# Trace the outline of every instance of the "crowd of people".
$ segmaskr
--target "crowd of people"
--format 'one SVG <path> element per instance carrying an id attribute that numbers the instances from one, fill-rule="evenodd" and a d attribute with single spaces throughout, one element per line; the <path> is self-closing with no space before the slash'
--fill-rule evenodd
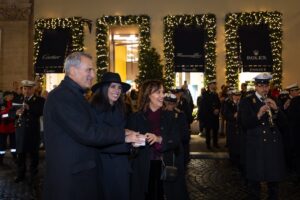
<path id="1" fill-rule="evenodd" d="M 95 73 L 91 56 L 83 52 L 74 52 L 67 57 L 64 64 L 65 78 L 57 87 L 48 94 L 42 92 L 35 81 L 23 80 L 20 87 L 14 82 L 14 90 L 2 92 L 0 134 L 0 164 L 3 164 L 3 157 L 9 148 L 17 165 L 15 183 L 21 182 L 28 178 L 30 184 L 34 181 L 38 171 L 40 142 L 45 146 L 45 163 L 46 163 L 43 199 L 56 200 L 77 199 L 136 200 L 188 200 L 189 196 L 186 187 L 185 176 L 189 160 L 191 124 L 194 120 L 193 114 L 194 104 L 186 82 L 182 87 L 166 91 L 161 80 L 147 80 L 135 90 L 128 84 L 121 81 L 119 74 L 105 71 L 100 82 L 94 84 Z M 260 199 L 260 182 L 267 182 L 270 199 L 278 199 L 278 183 L 285 177 L 286 169 L 300 174 L 300 154 L 298 129 L 299 105 L 299 88 L 297 84 L 290 85 L 283 91 L 270 88 L 271 74 L 263 73 L 255 77 L 253 90 L 247 90 L 247 84 L 242 84 L 241 90 L 224 86 L 218 95 L 216 80 L 212 80 L 207 83 L 207 88 L 203 88 L 197 100 L 199 127 L 201 134 L 205 136 L 207 149 L 220 148 L 218 140 L 220 131 L 226 134 L 228 151 L 230 159 L 241 171 L 249 187 L 251 199 Z M 172 181 L 162 176 L 168 166 L 172 166 Z M 30 160 L 26 162 L 28 155 Z"/>
<path id="2" fill-rule="evenodd" d="M 278 87 L 274 87 L 271 83 L 272 76 L 268 73 L 261 73 L 254 78 L 254 88 L 247 91 L 247 84 L 243 83 L 240 90 L 223 86 L 219 95 L 216 91 L 216 80 L 208 81 L 208 88 L 202 90 L 202 95 L 198 97 L 197 103 L 198 107 L 198 111 L 199 129 L 206 138 L 207 149 L 211 150 L 211 131 L 213 138 L 213 144 L 214 148 L 219 148 L 218 141 L 218 134 L 226 132 L 226 144 L 231 162 L 240 169 L 249 189 L 251 199 L 260 199 L 260 186 L 261 182 L 267 182 L 269 199 L 278 199 L 279 182 L 284 179 L 287 172 L 297 173 L 298 179 L 300 174 L 299 162 L 300 156 L 299 141 L 299 126 L 296 120 L 299 118 L 300 104 L 299 88 L 297 84 L 293 84 L 280 91 Z"/>

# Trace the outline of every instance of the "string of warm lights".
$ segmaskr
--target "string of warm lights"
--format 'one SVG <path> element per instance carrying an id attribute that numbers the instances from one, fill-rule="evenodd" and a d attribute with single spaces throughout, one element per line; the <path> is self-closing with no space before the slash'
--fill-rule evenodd
<path id="1" fill-rule="evenodd" d="M 174 47 L 173 40 L 174 30 L 179 26 L 202 26 L 207 33 L 207 37 L 204 40 L 205 67 L 205 83 L 216 78 L 216 18 L 214 14 L 204 14 L 202 15 L 176 15 L 172 16 L 168 15 L 169 16 L 164 17 L 164 47 L 165 45 L 164 52 L 166 61 L 165 72 L 167 76 L 165 77 L 166 81 L 166 87 L 170 88 L 174 86 L 175 75 L 174 68 Z"/>
<path id="2" fill-rule="evenodd" d="M 39 52 L 40 44 L 43 38 L 43 33 L 45 29 L 52 29 L 54 30 L 58 28 L 66 29 L 70 29 L 71 33 L 72 40 L 71 45 L 72 43 L 72 47 L 70 48 L 72 52 L 79 51 L 83 51 L 84 29 L 84 21 L 79 17 L 74 17 L 72 18 L 58 18 L 40 19 L 36 20 L 35 23 L 34 45 L 34 52 L 33 65 L 35 65 Z M 36 75 L 40 81 L 44 83 L 45 82 L 44 78 L 45 78 L 43 74 L 36 74 Z"/>
<path id="3" fill-rule="evenodd" d="M 225 19 L 226 49 L 226 81 L 229 86 L 234 87 L 238 86 L 240 61 L 239 54 L 239 47 L 238 36 L 237 31 L 240 26 L 244 26 L 259 25 L 264 24 L 268 25 L 270 32 L 270 39 L 272 52 L 273 66 L 273 73 L 272 71 L 273 79 L 273 83 L 281 88 L 282 80 L 282 42 L 281 44 L 282 36 L 282 14 L 276 11 L 274 12 L 261 12 L 239 13 L 231 13 L 227 14 Z"/>
<path id="4" fill-rule="evenodd" d="M 96 23 L 96 40 L 97 62 L 97 79 L 100 80 L 104 72 L 106 72 L 109 65 L 109 58 L 108 53 L 109 55 L 108 38 L 109 26 L 122 26 L 137 25 L 139 28 L 139 52 L 139 76 L 142 76 L 145 72 L 140 69 L 140 63 L 143 63 L 143 52 L 149 50 L 150 46 L 150 17 L 146 15 L 129 15 L 127 16 L 104 16 L 98 19 Z"/>

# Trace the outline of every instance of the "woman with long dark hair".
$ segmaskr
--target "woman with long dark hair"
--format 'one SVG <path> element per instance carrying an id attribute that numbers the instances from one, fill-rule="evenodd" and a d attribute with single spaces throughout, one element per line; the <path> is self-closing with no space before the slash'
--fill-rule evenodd
<path id="1" fill-rule="evenodd" d="M 158 80 L 148 80 L 141 85 L 139 89 L 138 106 L 138 111 L 129 117 L 128 127 L 133 130 L 139 132 L 145 136 L 147 145 L 138 147 L 136 156 L 131 159 L 132 168 L 131 181 L 131 200 L 161 200 L 166 198 L 171 200 L 165 186 L 168 184 L 160 179 L 161 173 L 162 161 L 167 165 L 172 165 L 173 161 L 174 153 L 178 148 L 180 142 L 180 138 L 177 126 L 174 112 L 169 111 L 162 109 L 164 98 L 164 90 L 163 83 Z"/>
<path id="2" fill-rule="evenodd" d="M 129 178 L 130 168 L 128 160 L 130 145 L 125 143 L 108 146 L 99 149 L 98 159 L 100 168 L 99 170 L 100 188 L 102 199 L 113 200 L 129 200 Z M 92 87 L 93 95 L 91 98 L 91 103 L 97 115 L 97 123 L 101 124 L 101 127 L 105 128 L 124 127 L 126 135 L 132 134 L 132 137 L 136 137 L 138 134 L 125 128 L 126 121 L 125 118 L 125 108 L 122 96 L 122 94 L 129 90 L 130 86 L 129 84 L 121 82 L 119 74 L 110 72 L 103 74 L 102 81 Z"/>

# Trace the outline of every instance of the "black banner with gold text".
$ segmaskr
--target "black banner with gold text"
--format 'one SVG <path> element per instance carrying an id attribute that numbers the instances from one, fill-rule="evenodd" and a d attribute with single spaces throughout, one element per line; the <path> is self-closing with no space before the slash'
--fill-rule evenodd
<path id="1" fill-rule="evenodd" d="M 35 73 L 63 73 L 63 67 L 65 58 L 71 51 L 71 44 L 72 42 L 71 33 L 70 29 L 45 29 L 43 33 L 42 41 L 41 41 L 38 54 L 37 59 L 35 66 Z"/>
<path id="2" fill-rule="evenodd" d="M 203 27 L 197 26 L 178 26 L 174 31 L 173 41 L 174 47 L 174 60 L 175 72 L 204 72 L 204 44 L 206 32 L 205 32 Z"/>
<path id="3" fill-rule="evenodd" d="M 269 29 L 267 25 L 254 25 L 252 26 L 243 26 L 239 27 L 238 32 L 240 43 L 240 55 L 242 66 L 242 72 L 272 72 L 272 66 L 273 66 L 271 46 L 270 39 L 270 33 Z"/>

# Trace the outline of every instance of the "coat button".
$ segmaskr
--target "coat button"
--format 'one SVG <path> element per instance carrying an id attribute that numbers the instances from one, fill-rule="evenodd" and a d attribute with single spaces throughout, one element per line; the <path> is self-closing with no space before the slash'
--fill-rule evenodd
<path id="1" fill-rule="evenodd" d="M 263 125 L 265 125 L 264 121 L 262 124 Z"/>
<path id="2" fill-rule="evenodd" d="M 264 142 L 268 141 L 266 140 L 268 139 L 263 139 Z"/>
<path id="3" fill-rule="evenodd" d="M 276 142 L 276 139 L 274 139 L 273 142 Z"/>
<path id="4" fill-rule="evenodd" d="M 263 133 L 265 134 L 266 132 L 264 129 Z"/>

